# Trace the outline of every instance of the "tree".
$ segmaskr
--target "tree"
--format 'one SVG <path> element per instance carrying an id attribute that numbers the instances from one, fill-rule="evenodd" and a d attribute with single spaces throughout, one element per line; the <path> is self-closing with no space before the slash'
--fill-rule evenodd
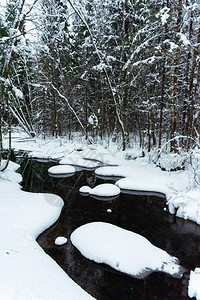
<path id="1" fill-rule="evenodd" d="M 11 35 L 2 37 L 3 43 L 3 63 L 0 74 L 1 74 L 0 91 L 0 162 L 2 158 L 3 147 L 2 140 L 2 132 L 3 112 L 5 96 L 10 88 L 10 75 L 12 71 L 14 59 L 21 45 L 22 40 L 25 33 L 24 31 L 25 22 L 27 17 L 30 13 L 37 0 L 35 0 L 32 6 L 27 9 L 25 7 L 25 0 L 18 0 L 17 2 L 9 1 L 8 6 L 6 22 L 7 30 Z M 6 165 L 3 169 L 7 168 L 7 163 Z"/>

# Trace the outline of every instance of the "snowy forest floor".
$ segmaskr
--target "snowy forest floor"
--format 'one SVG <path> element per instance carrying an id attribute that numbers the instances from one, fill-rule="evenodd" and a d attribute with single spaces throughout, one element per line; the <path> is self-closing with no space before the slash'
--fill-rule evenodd
<path id="1" fill-rule="evenodd" d="M 0 174 L 0 191 L 1 221 L 0 225 L 1 243 L 0 259 L 2 268 L 1 279 L 0 299 L 64 299 L 67 295 L 69 299 L 92 299 L 92 297 L 75 284 L 43 251 L 35 241 L 38 235 L 55 222 L 59 215 L 63 205 L 62 199 L 54 195 L 26 193 L 20 190 L 21 175 L 15 173 L 18 166 L 11 162 L 8 169 Z M 152 161 L 153 153 L 144 156 L 141 149 L 129 149 L 123 152 L 118 150 L 116 145 L 105 146 L 101 145 L 87 145 L 87 143 L 69 141 L 64 139 L 43 139 L 39 138 L 31 139 L 16 135 L 12 141 L 12 148 L 16 151 L 25 151 L 30 157 L 48 159 L 67 160 L 67 164 L 77 164 L 85 166 L 93 162 L 100 166 L 94 172 L 99 176 L 111 176 L 124 177 L 115 183 L 120 189 L 158 192 L 165 193 L 169 212 L 179 217 L 193 221 L 200 225 L 200 188 L 195 179 L 196 170 L 189 163 L 184 170 L 174 171 L 163 171 Z M 200 299 L 200 280 L 199 267 L 192 272 L 187 295 Z M 7 147 L 8 138 L 4 137 L 4 148 Z M 171 158 L 165 158 L 166 166 Z"/>

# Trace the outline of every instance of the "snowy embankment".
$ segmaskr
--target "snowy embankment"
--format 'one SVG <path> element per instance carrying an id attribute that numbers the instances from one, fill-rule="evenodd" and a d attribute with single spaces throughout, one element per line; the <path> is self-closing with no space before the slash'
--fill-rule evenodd
<path id="1" fill-rule="evenodd" d="M 200 268 L 195 268 L 195 270 L 190 272 L 190 278 L 188 290 L 188 294 L 190 298 L 195 297 L 196 297 L 197 300 L 200 300 Z"/>
<path id="2" fill-rule="evenodd" d="M 39 138 L 29 140 L 25 139 L 20 134 L 12 140 L 12 147 L 16 150 L 28 151 L 30 157 L 54 159 L 55 158 L 60 159 L 60 164 L 77 165 L 86 168 L 97 168 L 95 172 L 97 176 L 125 177 L 115 184 L 122 190 L 152 191 L 164 193 L 168 202 L 170 213 L 176 213 L 178 217 L 191 220 L 199 224 L 200 206 L 200 201 L 199 196 L 200 190 L 200 186 L 195 187 L 194 179 L 194 175 L 191 170 L 178 171 L 174 172 L 163 171 L 149 160 L 148 156 L 142 157 L 142 149 L 130 149 L 124 152 L 118 151 L 116 146 L 113 145 L 107 148 L 102 146 L 98 146 L 83 144 L 83 140 L 79 143 L 70 142 L 66 139 L 43 139 Z M 111 166 L 98 168 L 100 162 Z M 8 140 L 4 139 L 4 147 L 8 146 Z M 196 163 L 197 168 L 200 163 L 200 153 L 199 159 Z M 170 163 L 171 159 L 167 160 L 165 156 L 165 162 Z"/>
<path id="3" fill-rule="evenodd" d="M 153 164 L 148 162 L 146 158 L 139 158 L 134 160 L 126 162 L 122 162 L 121 165 L 114 167 L 104 167 L 96 169 L 95 173 L 99 176 L 120 177 L 124 177 L 116 182 L 116 185 L 120 188 L 122 192 L 126 190 L 133 191 L 133 190 L 157 192 L 166 194 L 169 211 L 170 213 L 186 220 L 190 220 L 200 225 L 200 186 L 196 184 L 192 170 L 188 169 L 174 172 L 164 171 L 157 167 Z M 189 283 L 188 293 L 189 297 L 196 297 L 196 299 L 200 300 L 200 275 L 199 268 L 197 268 L 191 272 Z"/>
<path id="4" fill-rule="evenodd" d="M 124 177 L 116 182 L 116 184 L 122 191 L 145 191 L 162 193 L 166 195 L 166 197 L 170 213 L 174 214 L 175 212 L 178 217 L 194 221 L 198 224 L 200 224 L 200 187 L 194 187 L 194 175 L 188 170 L 172 172 L 164 171 L 152 163 L 149 163 L 147 158 L 137 158 L 139 159 L 128 161 L 124 161 L 121 165 L 113 167 L 102 167 L 95 170 L 95 172 L 98 176 L 107 177 Z"/>
<path id="5" fill-rule="evenodd" d="M 47 300 L 58 300 L 69 299 L 73 300 L 88 299 L 94 299 L 69 278 L 65 272 L 40 248 L 36 241 L 37 236 L 56 221 L 60 214 L 63 204 L 62 199 L 56 195 L 48 194 L 35 194 L 21 191 L 19 183 L 21 180 L 21 175 L 14 172 L 19 166 L 10 162 L 8 169 L 0 174 L 0 264 L 1 268 L 0 277 L 0 299 L 5 300 L 34 300 L 38 299 Z"/>
<path id="6" fill-rule="evenodd" d="M 84 167 L 94 168 L 98 167 L 98 162 L 112 166 L 113 167 L 102 167 L 96 169 L 96 175 L 106 177 L 125 177 L 115 184 L 122 190 L 130 190 L 160 192 L 165 194 L 169 208 L 169 212 L 177 215 L 178 217 L 191 220 L 200 225 L 200 186 L 195 183 L 194 176 L 194 169 L 200 173 L 200 154 L 195 156 L 195 169 L 189 168 L 185 170 L 173 172 L 169 172 L 163 171 L 149 160 L 147 156 L 143 157 L 141 149 L 131 150 L 123 152 L 117 150 L 117 147 L 113 146 L 108 148 L 101 146 L 93 146 L 83 145 L 82 141 L 79 143 L 73 143 L 63 139 L 50 139 L 44 140 L 40 139 L 30 140 L 16 139 L 12 141 L 12 147 L 16 150 L 28 151 L 30 157 L 50 159 L 49 158 L 63 159 L 61 163 L 80 165 Z M 199 275 L 196 269 L 195 273 L 191 273 L 191 277 L 189 287 L 189 297 L 193 296 L 200 300 L 200 285 L 196 283 L 199 279 Z M 10 181 L 9 184 L 9 190 L 15 191 L 19 188 Z M 1 185 L 1 191 L 5 188 Z M 43 230 L 42 226 L 38 232 Z M 93 160 L 88 163 L 88 159 Z M 0 183 L 5 185 L 5 181 Z M 11 173 L 8 178 L 12 177 Z M 7 175 L 10 170 L 7 170 Z M 36 248 L 39 246 L 36 243 Z"/>
<path id="7" fill-rule="evenodd" d="M 170 255 L 165 251 L 151 244 L 147 239 L 140 235 L 108 223 L 98 222 L 94 222 L 82 226 L 76 229 L 71 235 L 71 240 L 73 244 L 85 257 L 98 263 L 104 263 L 119 271 L 135 277 L 142 278 L 146 277 L 150 273 L 154 271 L 160 271 L 171 275 L 175 277 L 181 277 L 183 273 L 184 269 L 180 267 L 178 260 Z"/>

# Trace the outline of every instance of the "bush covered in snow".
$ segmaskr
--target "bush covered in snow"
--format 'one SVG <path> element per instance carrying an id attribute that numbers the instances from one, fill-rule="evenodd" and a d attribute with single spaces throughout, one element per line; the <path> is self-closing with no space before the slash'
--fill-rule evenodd
<path id="1" fill-rule="evenodd" d="M 134 148 L 136 149 L 131 149 L 126 151 L 125 155 L 125 159 L 128 160 L 134 160 L 138 158 L 139 157 L 144 157 L 145 155 L 145 153 L 142 149 L 138 148 Z"/>
<path id="2" fill-rule="evenodd" d="M 199 149 L 197 150 L 193 150 L 191 153 L 190 157 L 190 161 L 193 171 L 195 180 L 198 185 L 200 185 L 200 151 Z"/>
<path id="3" fill-rule="evenodd" d="M 159 154 L 154 152 L 152 155 L 152 161 L 159 167 L 163 170 L 166 171 L 173 171 L 184 170 L 186 166 L 189 162 L 189 158 L 188 154 L 184 152 L 182 153 L 159 153 Z"/>
<path id="4" fill-rule="evenodd" d="M 158 166 L 161 167 L 162 170 L 171 171 L 183 170 L 185 167 L 187 159 L 187 155 L 183 154 L 173 153 L 169 153 L 167 154 L 161 154 L 161 155 L 158 160 L 157 163 Z"/>

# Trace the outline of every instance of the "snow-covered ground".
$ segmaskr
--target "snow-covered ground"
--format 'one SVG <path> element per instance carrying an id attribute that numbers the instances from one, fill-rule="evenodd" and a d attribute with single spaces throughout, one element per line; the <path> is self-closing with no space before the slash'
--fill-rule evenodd
<path id="1" fill-rule="evenodd" d="M 107 177 L 124 177 L 116 182 L 116 184 L 122 191 L 145 191 L 156 192 L 165 194 L 169 208 L 170 213 L 176 214 L 179 217 L 191 220 L 199 224 L 200 224 L 199 215 L 200 217 L 200 187 L 195 184 L 194 176 L 191 170 L 185 170 L 173 172 L 163 171 L 154 164 L 149 162 L 147 157 L 142 158 L 138 158 L 134 160 L 122 161 L 121 165 L 112 167 L 104 167 L 98 168 L 94 171 L 98 176 Z"/>
<path id="2" fill-rule="evenodd" d="M 76 229 L 71 235 L 71 240 L 73 244 L 85 257 L 98 263 L 104 263 L 119 271 L 139 278 L 143 278 L 153 271 L 159 271 L 164 272 L 176 277 L 181 277 L 183 270 L 180 266 L 178 260 L 170 255 L 165 251 L 151 244 L 147 239 L 140 235 L 108 223 L 98 222 L 92 222 L 84 225 Z"/>
<path id="3" fill-rule="evenodd" d="M 188 294 L 190 298 L 195 297 L 196 297 L 197 300 L 200 300 L 200 268 L 195 268 L 195 270 L 190 272 L 190 278 L 188 290 Z"/>
<path id="4" fill-rule="evenodd" d="M 169 205 L 169 209 L 170 213 L 176 213 L 178 217 L 191 220 L 199 224 L 200 206 L 200 201 L 199 197 L 200 191 L 200 185 L 197 185 L 198 177 L 194 170 L 195 167 L 200 174 L 200 157 L 199 150 L 192 156 L 195 163 L 194 168 L 186 168 L 185 170 L 173 172 L 167 171 L 163 171 L 149 160 L 148 156 L 143 157 L 141 149 L 130 149 L 123 152 L 118 150 L 117 145 L 112 145 L 108 147 L 101 145 L 87 145 L 86 141 L 71 142 L 64 138 L 54 139 L 45 139 L 39 138 L 26 140 L 24 136 L 16 133 L 12 142 L 12 146 L 16 151 L 21 150 L 28 151 L 30 157 L 45 158 L 49 159 L 51 158 L 60 160 L 60 164 L 70 164 L 79 165 L 86 168 L 96 168 L 95 172 L 97 176 L 108 177 L 125 177 L 115 184 L 122 190 L 128 190 L 147 191 L 160 192 L 165 194 Z M 169 170 L 171 164 L 174 169 L 174 163 L 182 163 L 182 158 L 173 155 L 169 156 L 163 155 L 163 160 L 160 157 L 159 164 Z M 97 168 L 100 162 L 109 166 Z M 4 146 L 8 146 L 8 140 L 4 138 Z M 93 160 L 88 162 L 88 159 Z"/>
<path id="5" fill-rule="evenodd" d="M 0 277 L 0 299 L 3 300 L 59 300 L 68 299 L 74 300 L 87 299 L 94 299 L 69 278 L 65 272 L 42 250 L 36 241 L 37 236 L 56 221 L 60 214 L 63 204 L 62 199 L 56 195 L 48 194 L 35 194 L 21 191 L 19 183 L 21 180 L 21 175 L 14 172 L 19 166 L 17 164 L 10 162 L 8 169 L 0 174 L 0 264 L 1 268 Z"/>
<path id="6" fill-rule="evenodd" d="M 113 145 L 106 147 L 102 145 L 89 145 L 85 142 L 79 141 L 76 143 L 63 139 L 31 139 L 27 140 L 21 137 L 19 139 L 16 135 L 12 142 L 12 147 L 16 150 L 28 151 L 30 157 L 58 159 L 67 164 L 72 160 L 72 164 L 79 165 L 86 167 L 96 168 L 95 172 L 98 176 L 109 177 L 125 177 L 119 180 L 115 183 L 122 191 L 129 190 L 160 192 L 165 194 L 169 208 L 169 212 L 177 215 L 178 217 L 191 220 L 200 225 L 200 185 L 198 185 L 200 170 L 200 155 L 198 151 L 192 155 L 193 163 L 192 167 L 186 165 L 185 170 L 173 172 L 167 171 L 163 171 L 151 161 L 147 154 L 144 158 L 141 149 L 131 149 L 124 152 L 118 150 L 117 146 Z M 1 190 L 5 196 L 8 191 L 7 199 L 29 197 L 27 193 L 26 196 L 18 196 L 18 193 L 22 194 L 16 182 L 12 182 L 13 170 L 8 170 L 1 174 Z M 194 277 L 191 272 L 190 291 L 195 291 L 193 295 L 200 299 L 200 283 L 197 287 L 192 279 Z M 173 160 L 173 163 L 177 161 L 182 164 L 180 157 L 165 157 L 160 166 L 164 167 L 167 160 L 166 169 L 170 169 L 169 163 Z M 4 209 L 9 208 L 8 204 L 4 207 L 4 202 L 0 201 Z M 98 168 L 100 163 L 108 166 Z M 40 232 L 45 228 L 39 226 L 38 232 Z M 9 142 L 4 138 L 4 147 Z M 10 182 L 6 181 L 5 177 L 9 177 Z M 9 193 L 8 190 L 11 190 L 14 194 Z M 54 218 L 50 220 L 51 225 Z M 88 163 L 88 159 L 93 160 Z M 4 192 L 9 185 L 6 193 Z M 57 217 L 60 214 L 56 212 Z M 39 195 L 35 196 L 31 197 L 39 197 Z"/>
<path id="7" fill-rule="evenodd" d="M 68 155 L 67 158 L 64 158 L 59 161 L 59 164 L 62 165 L 72 165 L 86 169 L 94 169 L 98 167 L 99 165 L 99 163 L 97 162 L 93 162 L 89 160 L 83 159 L 85 158 L 80 158 L 80 154 L 77 150 L 76 152 Z"/>

